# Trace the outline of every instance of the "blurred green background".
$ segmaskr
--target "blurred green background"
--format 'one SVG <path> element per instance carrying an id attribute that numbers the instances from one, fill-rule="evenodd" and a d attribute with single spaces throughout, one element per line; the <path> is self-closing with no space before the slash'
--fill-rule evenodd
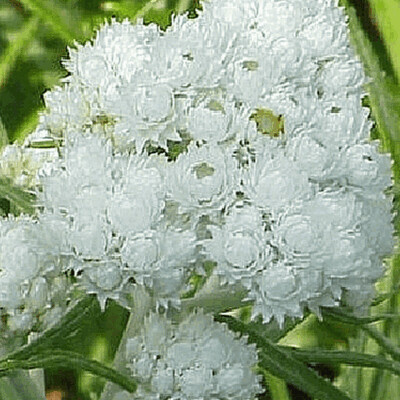
<path id="1" fill-rule="evenodd" d="M 164 29 L 170 22 L 171 14 L 189 11 L 190 17 L 195 17 L 201 6 L 199 0 L 25 0 L 0 0 L 0 132 L 3 124 L 9 143 L 23 138 L 33 130 L 38 120 L 38 113 L 44 106 L 42 95 L 45 91 L 57 85 L 66 72 L 61 65 L 61 59 L 67 58 L 67 46 L 74 46 L 74 39 L 81 43 L 92 38 L 94 32 L 104 21 L 114 16 L 119 19 L 143 17 L 145 22 L 156 22 Z M 340 0 L 348 14 L 352 40 L 365 66 L 367 73 L 372 79 L 367 88 L 368 94 L 364 101 L 372 110 L 372 117 L 376 122 L 371 138 L 381 138 L 382 150 L 391 152 L 394 160 L 393 170 L 395 180 L 392 190 L 394 197 L 394 211 L 398 210 L 400 142 L 400 0 Z M 90 357 L 111 364 L 119 339 L 127 320 L 125 310 L 110 301 L 104 315 L 97 310 L 75 338 L 62 345 L 66 348 L 84 353 Z M 362 371 L 357 368 L 343 368 L 339 370 L 320 365 L 315 367 L 324 376 L 334 379 L 356 399 L 367 399 L 372 400 L 400 398 L 400 381 L 378 371 Z M 362 334 L 342 325 L 333 325 L 310 318 L 284 343 L 329 348 L 343 348 L 374 352 L 378 351 Z M 49 400 L 97 400 L 104 382 L 88 374 L 66 370 L 48 370 L 45 374 Z M 371 313 L 382 312 L 398 312 L 400 298 L 397 294 L 400 280 L 400 258 L 395 256 L 388 263 L 388 273 L 379 284 L 379 291 L 392 293 L 384 302 L 371 309 Z M 266 377 L 270 391 L 262 395 L 259 399 L 287 400 L 291 398 L 296 400 L 309 399 L 306 395 L 270 377 Z M 399 324 L 392 321 L 384 321 L 379 328 L 396 343 L 400 342 Z M 395 219 L 396 230 L 398 225 L 398 214 Z"/>

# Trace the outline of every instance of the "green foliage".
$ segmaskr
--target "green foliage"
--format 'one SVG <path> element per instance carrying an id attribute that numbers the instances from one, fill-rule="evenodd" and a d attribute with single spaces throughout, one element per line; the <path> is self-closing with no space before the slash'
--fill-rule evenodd
<path id="1" fill-rule="evenodd" d="M 76 302 L 59 322 L 44 332 L 35 340 L 30 343 L 23 346 L 18 350 L 8 354 L 0 360 L 0 377 L 5 376 L 9 376 L 11 372 L 23 369 L 46 368 L 62 367 L 80 371 L 85 370 L 101 378 L 104 378 L 116 384 L 129 392 L 135 392 L 137 385 L 133 378 L 125 376 L 117 371 L 95 360 L 89 358 L 74 349 L 74 351 L 68 350 L 68 340 L 85 331 L 85 324 L 88 318 L 93 320 L 93 314 L 98 315 L 100 311 L 97 299 L 93 296 L 88 296 Z M 8 390 L 8 381 L 4 380 L 4 384 L 0 383 L 0 390 Z"/>

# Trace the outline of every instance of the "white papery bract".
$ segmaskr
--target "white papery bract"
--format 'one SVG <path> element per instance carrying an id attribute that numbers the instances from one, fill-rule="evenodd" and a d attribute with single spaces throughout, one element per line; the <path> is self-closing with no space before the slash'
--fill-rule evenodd
<path id="1" fill-rule="evenodd" d="M 168 306 L 166 299 L 172 300 L 174 304 L 178 304 L 179 296 L 176 295 L 186 286 L 186 281 L 188 277 L 188 272 L 191 270 L 190 265 L 196 261 L 197 253 L 195 232 L 191 231 L 180 231 L 171 229 L 147 231 L 138 234 L 128 236 L 121 250 L 121 259 L 126 265 L 127 270 L 132 273 L 138 283 L 146 286 L 151 289 L 152 294 L 157 298 L 159 305 Z"/>
<path id="2" fill-rule="evenodd" d="M 215 272 L 222 276 L 222 282 L 227 282 L 231 284 L 239 282 L 249 289 L 251 285 L 252 279 L 256 273 L 264 268 L 271 260 L 271 249 L 269 245 L 269 236 L 265 231 L 265 226 L 260 211 L 255 207 L 238 204 L 228 211 L 225 220 L 221 226 L 209 226 L 213 238 L 204 240 L 204 252 L 206 256 L 216 261 L 217 265 Z"/>
<path id="3" fill-rule="evenodd" d="M 37 219 L 45 226 L 59 226 L 57 246 L 63 257 L 62 271 L 74 271 L 79 285 L 90 293 L 96 293 L 104 306 L 107 297 L 124 303 L 132 281 L 148 288 L 158 305 L 179 304 L 180 295 L 186 290 L 193 273 L 202 273 L 203 262 L 216 262 L 214 271 L 225 285 L 242 284 L 255 304 L 252 317 L 261 314 L 265 323 L 274 317 L 282 324 L 286 316 L 301 316 L 306 306 L 318 313 L 321 306 L 335 306 L 342 300 L 357 308 L 367 305 L 378 277 L 382 274 L 382 259 L 392 251 L 391 198 L 383 193 L 391 185 L 390 160 L 368 136 L 372 126 L 368 109 L 361 105 L 366 80 L 361 64 L 350 47 L 345 16 L 334 0 L 247 0 L 206 1 L 197 19 L 177 15 L 164 33 L 153 24 L 111 21 L 100 29 L 94 41 L 70 50 L 70 59 L 64 63 L 70 73 L 63 86 L 45 94 L 46 109 L 33 136 L 38 141 L 48 136 L 63 140 L 59 156 L 45 165 L 38 176 L 38 195 L 42 210 Z M 195 375 L 207 380 L 205 371 Z M 196 381 L 190 372 L 186 379 Z"/>
<path id="4" fill-rule="evenodd" d="M 214 322 L 211 316 L 205 315 L 200 311 L 191 314 L 177 326 L 172 325 L 164 316 L 153 314 L 146 318 L 138 336 L 132 338 L 128 338 L 126 346 L 126 359 L 128 367 L 139 382 L 138 390 L 128 398 L 134 399 L 165 398 L 188 400 L 193 399 L 253 399 L 256 394 L 261 392 L 258 378 L 252 370 L 257 361 L 257 353 L 254 345 L 249 345 L 245 338 L 236 338 L 234 334 L 228 330 L 226 325 Z"/>
<path id="5" fill-rule="evenodd" d="M 253 203 L 260 208 L 274 212 L 280 212 L 289 206 L 296 200 L 302 201 L 311 195 L 311 184 L 307 176 L 304 172 L 297 170 L 296 165 L 280 153 L 279 149 L 275 149 L 277 150 L 275 154 L 259 154 L 255 163 L 250 165 L 248 174 L 245 178 L 243 187 L 245 191 L 249 196 Z"/>
<path id="6" fill-rule="evenodd" d="M 175 163 L 171 166 L 167 172 L 167 185 L 170 198 L 178 202 L 183 209 L 193 211 L 204 208 L 209 207 L 217 209 L 221 209 L 227 198 L 231 198 L 234 193 L 237 174 L 235 174 L 236 165 L 232 155 L 226 155 L 220 148 L 210 145 L 205 145 L 201 147 L 190 145 L 187 154 L 184 153 L 180 155 Z"/>

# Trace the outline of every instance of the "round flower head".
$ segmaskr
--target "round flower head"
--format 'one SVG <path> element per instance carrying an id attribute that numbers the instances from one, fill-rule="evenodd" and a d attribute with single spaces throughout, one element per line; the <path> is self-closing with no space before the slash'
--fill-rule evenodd
<path id="1" fill-rule="evenodd" d="M 194 211 L 208 207 L 220 209 L 235 189 L 235 179 L 237 176 L 235 169 L 236 165 L 232 156 L 226 155 L 217 147 L 206 145 L 199 147 L 190 145 L 187 153 L 182 153 L 174 164 L 170 166 L 168 171 L 167 182 L 170 198 L 179 203 L 182 208 Z"/>
<path id="2" fill-rule="evenodd" d="M 389 156 L 379 154 L 377 144 L 368 140 L 371 123 L 368 109 L 362 107 L 364 73 L 349 44 L 345 19 L 335 0 L 250 0 L 245 3 L 238 0 L 206 1 L 198 18 L 173 17 L 171 27 L 162 33 L 156 26 L 113 21 L 101 28 L 93 42 L 70 51 L 70 60 L 64 62 L 70 74 L 62 86 L 44 96 L 48 109 L 41 118 L 37 132 L 65 139 L 60 159 L 46 165 L 41 176 L 39 198 L 49 219 L 63 221 L 62 245 L 67 244 L 65 270 L 73 269 L 86 291 L 97 293 L 103 304 L 108 297 L 121 300 L 132 278 L 149 289 L 161 304 L 171 298 L 177 301 L 195 267 L 206 259 L 217 263 L 214 271 L 225 284 L 243 284 L 254 303 L 253 317 L 261 313 L 265 322 L 275 317 L 281 324 L 286 316 L 300 316 L 305 306 L 318 312 L 320 306 L 333 306 L 343 299 L 355 307 L 367 304 L 375 281 L 382 272 L 382 257 L 391 252 L 393 231 L 390 213 L 390 199 L 382 193 L 391 183 Z"/>
<path id="3" fill-rule="evenodd" d="M 249 288 L 251 284 L 252 278 L 256 272 L 264 268 L 265 265 L 270 262 L 271 250 L 268 244 L 269 239 L 265 229 L 265 225 L 260 212 L 257 208 L 240 204 L 236 204 L 226 215 L 224 223 L 219 226 L 212 225 L 208 226 L 213 238 L 204 240 L 204 252 L 207 258 L 217 261 L 216 273 L 222 276 L 222 282 L 228 282 L 231 284 L 238 282 Z"/>
<path id="4" fill-rule="evenodd" d="M 214 322 L 211 316 L 205 315 L 201 312 L 191 314 L 177 326 L 171 324 L 164 316 L 152 314 L 146 319 L 140 333 L 137 337 L 128 339 L 126 346 L 126 357 L 127 365 L 139 382 L 138 390 L 129 399 L 169 398 L 186 400 L 195 399 L 253 399 L 256 394 L 261 392 L 258 378 L 252 370 L 257 362 L 257 353 L 254 345 L 248 345 L 245 338 L 236 338 L 234 334 L 227 329 L 226 325 Z"/>

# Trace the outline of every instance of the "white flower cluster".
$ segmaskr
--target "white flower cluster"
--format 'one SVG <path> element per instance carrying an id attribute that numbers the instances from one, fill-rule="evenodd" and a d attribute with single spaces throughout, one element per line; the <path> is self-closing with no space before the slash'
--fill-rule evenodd
<path id="1" fill-rule="evenodd" d="M 55 322 L 60 318 L 67 307 L 66 294 L 69 285 L 65 276 L 61 275 L 61 268 L 60 251 L 57 240 L 47 231 L 45 226 L 27 217 L 10 217 L 0 222 L 0 307 L 2 319 L 0 326 L 0 339 L 10 344 L 15 338 L 15 333 L 28 332 L 33 329 L 42 329 Z"/>
<path id="2" fill-rule="evenodd" d="M 257 353 L 254 345 L 248 345 L 244 337 L 238 338 L 228 329 L 226 325 L 214 322 L 212 317 L 204 315 L 201 311 L 190 315 L 177 326 L 173 325 L 165 316 L 154 314 L 145 319 L 140 335 L 127 341 L 125 353 L 128 367 L 141 384 L 133 396 L 123 392 L 116 393 L 112 400 L 147 399 L 151 400 L 168 399 L 186 400 L 195 399 L 229 399 L 236 400 L 253 399 L 256 394 L 262 391 L 256 374 L 251 370 L 257 362 Z"/>
<path id="3" fill-rule="evenodd" d="M 336 1 L 326 0 L 220 0 L 204 4 L 200 17 L 174 16 L 172 26 L 162 33 L 157 26 L 112 21 L 101 28 L 94 41 L 71 51 L 64 86 L 44 94 L 47 110 L 27 144 L 51 138 L 61 142 L 60 155 L 45 163 L 38 175 L 38 198 L 41 209 L 36 222 L 56 243 L 61 272 L 73 272 L 79 286 L 89 293 L 96 293 L 103 306 L 108 297 L 126 304 L 132 282 L 145 286 L 160 305 L 177 305 L 193 273 L 203 274 L 206 261 L 217 263 L 213 273 L 220 276 L 222 284 L 242 284 L 254 302 L 253 316 L 261 314 L 266 323 L 274 316 L 281 324 L 286 316 L 302 316 L 304 306 L 318 312 L 320 306 L 335 306 L 342 298 L 355 308 L 368 303 L 375 282 L 382 272 L 382 258 L 392 250 L 391 202 L 383 191 L 391 185 L 390 158 L 378 151 L 377 143 L 369 141 L 369 111 L 361 105 L 365 79 L 361 65 L 350 48 L 345 19 Z M 20 273 L 8 265 L 7 250 L 0 266 L 0 284 L 10 280 L 30 291 L 36 269 L 21 262 Z M 34 253 L 35 239 L 27 240 L 26 254 Z M 47 272 L 55 269 L 38 260 L 44 279 Z M 13 309 L 11 305 L 1 295 L 0 308 Z M 46 242 L 38 253 L 48 259 Z M 4 226 L 16 223 L 2 220 Z"/>

